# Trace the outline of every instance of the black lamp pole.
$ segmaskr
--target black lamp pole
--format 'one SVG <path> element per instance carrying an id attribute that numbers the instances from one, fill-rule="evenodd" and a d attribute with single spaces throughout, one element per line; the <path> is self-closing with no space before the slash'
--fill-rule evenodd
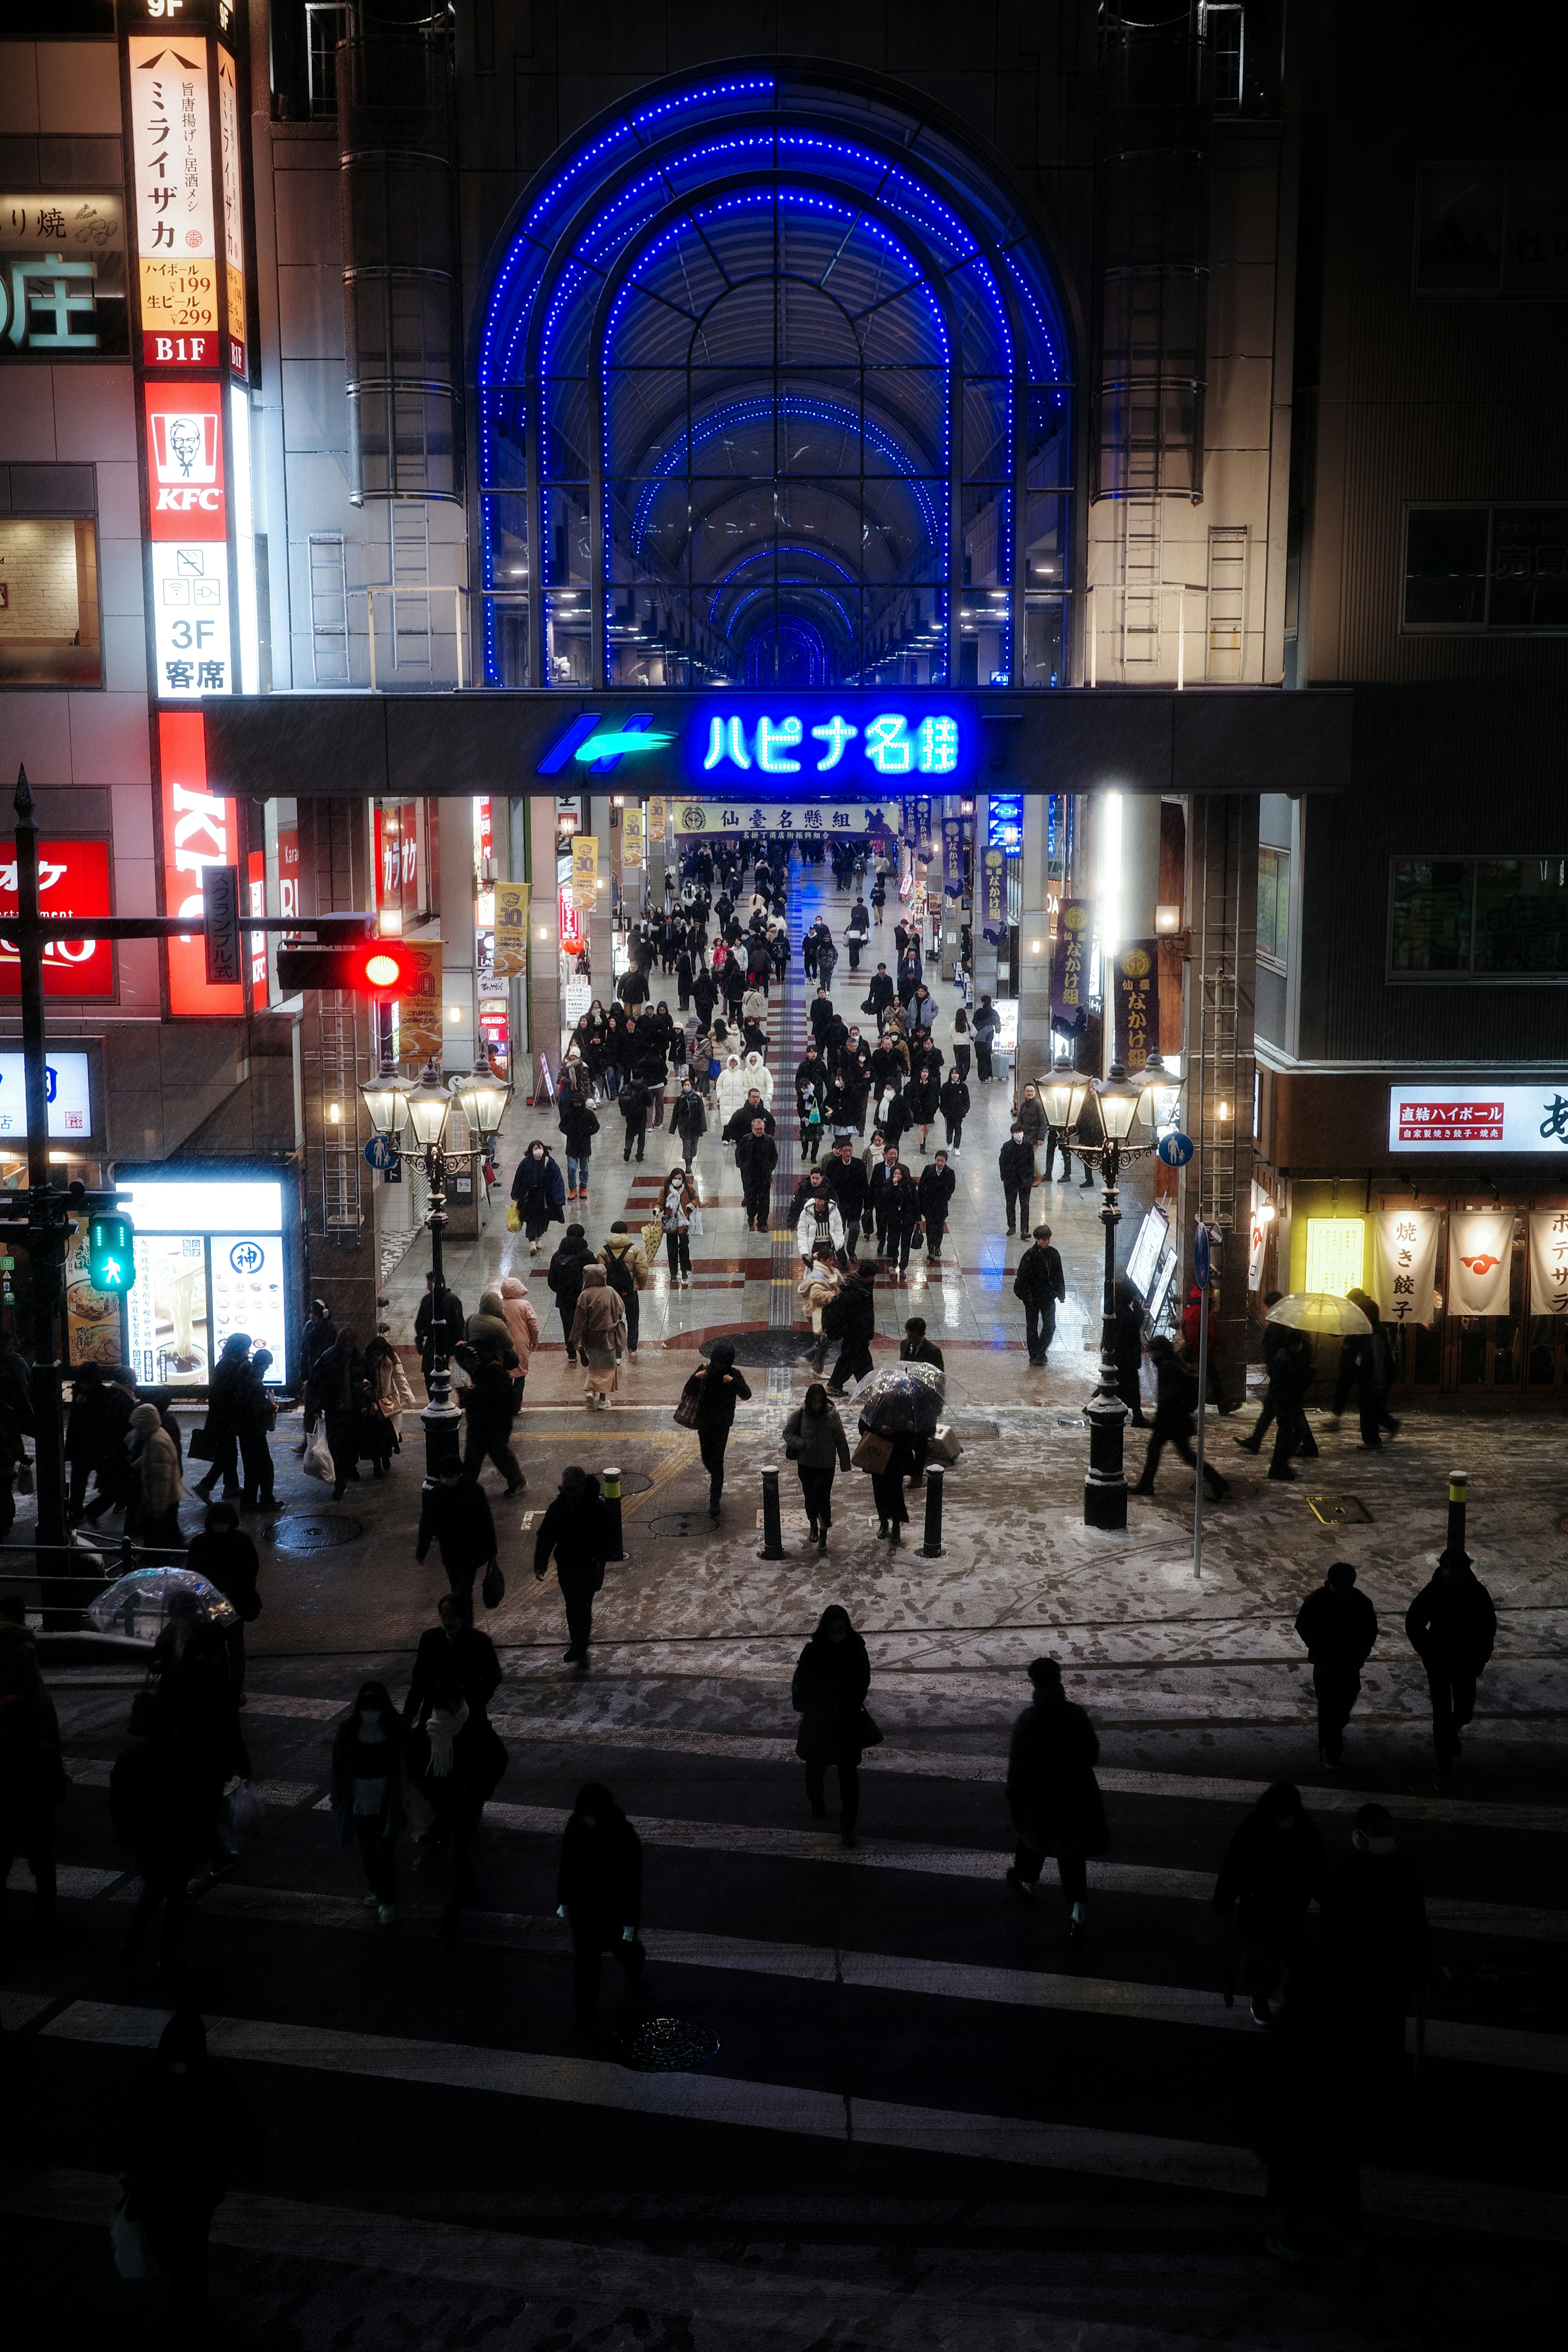
<path id="1" fill-rule="evenodd" d="M 427 1178 L 429 1202 L 426 1223 L 431 1236 L 431 1264 L 434 1276 L 431 1326 L 432 1362 L 426 1405 L 421 1417 L 426 1443 L 426 1488 L 437 1485 L 443 1468 L 457 1465 L 459 1456 L 458 1433 L 461 1415 L 450 1394 L 450 1363 L 443 1263 L 443 1235 L 447 1222 L 446 1185 L 448 1156 L 438 1140 L 424 1149 L 420 1156 Z"/>
<path id="2" fill-rule="evenodd" d="M 29 1381 L 34 1416 L 37 1492 L 37 1539 L 40 1547 L 63 1547 L 68 1541 L 60 1350 L 68 1188 L 52 1184 L 48 1154 L 47 1076 L 43 968 L 46 934 L 40 925 L 38 878 L 39 838 L 33 796 L 23 767 L 15 794 L 17 908 L 13 936 L 19 961 L 28 1165 L 27 1225 L 34 1355 Z M 47 1552 L 40 1551 L 39 1576 L 49 1575 Z"/>
<path id="3" fill-rule="evenodd" d="M 1124 1433 L 1128 1413 L 1119 1392 L 1116 1357 L 1115 1235 L 1121 1218 L 1119 1201 L 1120 1142 L 1110 1139 L 1098 1155 L 1103 1159 L 1102 1198 L 1100 1214 L 1104 1232 L 1101 1350 L 1098 1382 L 1085 1409 L 1090 1433 L 1090 1456 L 1084 1486 L 1084 1519 L 1087 1526 L 1121 1530 L 1127 1525 L 1127 1486 L 1124 1473 Z"/>

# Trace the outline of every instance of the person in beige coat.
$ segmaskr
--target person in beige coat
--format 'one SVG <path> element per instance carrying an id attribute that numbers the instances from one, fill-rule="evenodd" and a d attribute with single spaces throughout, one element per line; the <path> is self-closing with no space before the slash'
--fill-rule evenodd
<path id="1" fill-rule="evenodd" d="M 500 1285 L 502 1314 L 511 1338 L 512 1347 L 518 1360 L 518 1380 L 519 1385 L 526 1376 L 533 1349 L 540 1344 L 541 1328 L 537 1316 L 528 1297 L 522 1282 L 515 1276 L 506 1276 Z"/>
<path id="2" fill-rule="evenodd" d="M 606 1283 L 621 1303 L 626 1322 L 627 1352 L 633 1357 L 637 1353 L 640 1320 L 639 1293 L 649 1286 L 652 1277 L 647 1258 L 639 1242 L 633 1237 L 624 1218 L 612 1223 L 606 1244 L 598 1255 L 598 1263 L 604 1270 Z"/>
<path id="3" fill-rule="evenodd" d="M 137 1405 L 131 1415 L 129 1432 L 141 1487 L 128 1516 L 127 1529 L 142 1547 L 183 1546 L 177 1508 L 184 1491 L 174 1442 L 163 1428 L 157 1406 L 149 1402 Z"/>
<path id="4" fill-rule="evenodd" d="M 569 1347 L 579 1354 L 587 1373 L 584 1397 L 595 1409 L 609 1410 L 611 1395 L 618 1389 L 618 1361 L 626 1339 L 626 1322 L 621 1297 L 607 1286 L 604 1266 L 592 1262 L 584 1269 L 583 1285 L 569 1337 Z"/>

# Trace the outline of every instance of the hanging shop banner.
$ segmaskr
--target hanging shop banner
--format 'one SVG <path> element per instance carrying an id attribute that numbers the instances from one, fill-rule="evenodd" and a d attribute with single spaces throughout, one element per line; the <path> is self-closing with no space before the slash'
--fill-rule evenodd
<path id="1" fill-rule="evenodd" d="M 1343 1297 L 1363 1285 L 1365 1259 L 1365 1220 L 1362 1217 L 1330 1217 L 1308 1218 L 1305 1281 L 1305 1291 Z"/>
<path id="2" fill-rule="evenodd" d="M 1268 1195 L 1255 1181 L 1251 1187 L 1251 1208 L 1248 1258 L 1247 1286 L 1249 1293 L 1257 1294 L 1261 1291 L 1268 1219 L 1263 1213 L 1267 1206 L 1272 1216 L 1272 1207 Z"/>
<path id="3" fill-rule="evenodd" d="M 206 40 L 179 36 L 174 38 L 132 37 L 128 45 L 140 319 L 144 365 L 163 369 L 213 369 L 219 362 L 217 268 Z"/>
<path id="4" fill-rule="evenodd" d="M 1094 912 L 1089 901 L 1064 900 L 1061 907 L 1057 938 L 1052 956 L 1051 1021 L 1061 1033 L 1074 1035 L 1087 1027 L 1088 965 Z"/>
<path id="5" fill-rule="evenodd" d="M 1006 852 L 1001 847 L 991 847 L 983 852 L 981 881 L 981 911 L 983 938 L 988 944 L 998 945 L 1005 938 L 1007 927 L 1007 891 Z"/>
<path id="6" fill-rule="evenodd" d="M 672 803 L 676 835 L 752 832 L 858 835 L 881 830 L 885 823 L 884 804 L 847 803 L 797 804 L 726 801 L 676 800 Z"/>
<path id="7" fill-rule="evenodd" d="M 563 886 L 558 889 L 558 919 L 560 949 L 563 954 L 575 956 L 582 952 L 585 942 L 582 913 L 576 903 L 570 887 Z"/>
<path id="8" fill-rule="evenodd" d="M 579 834 L 572 838 L 572 890 L 578 909 L 588 910 L 596 906 L 598 891 L 598 842 L 595 835 Z"/>
<path id="9" fill-rule="evenodd" d="M 962 821 L 957 818 L 943 818 L 942 827 L 942 842 L 943 895 L 952 898 L 962 898 L 963 886 L 963 851 Z"/>
<path id="10" fill-rule="evenodd" d="M 1511 1213 L 1452 1213 L 1449 1219 L 1448 1311 L 1464 1316 L 1506 1315 L 1509 1310 L 1511 1263 L 1515 1221 Z"/>
<path id="11" fill-rule="evenodd" d="M 199 712 L 163 711 L 158 720 L 162 793 L 164 912 L 170 916 L 203 912 L 202 876 L 206 867 L 237 865 L 237 813 L 236 801 L 208 790 L 204 719 Z M 199 933 L 166 941 L 171 1014 L 235 1017 L 246 1009 L 242 983 L 208 984 L 205 974 L 205 941 Z"/>
<path id="12" fill-rule="evenodd" d="M 112 913 L 110 898 L 110 855 L 107 841 L 41 841 L 38 847 L 39 910 L 47 917 L 107 918 Z M 46 997 L 111 997 L 114 992 L 113 950 L 109 941 L 60 939 L 47 941 L 42 963 Z M 0 918 L 16 911 L 17 874 L 15 849 L 0 846 Z M 0 998 L 15 998 L 20 994 L 20 964 L 13 944 L 0 936 Z"/>
<path id="13" fill-rule="evenodd" d="M 1150 1052 L 1157 1046 L 1159 1033 L 1158 952 L 1156 940 L 1152 939 L 1126 943 L 1115 957 L 1115 1055 L 1131 1075 L 1145 1067 Z"/>
<path id="14" fill-rule="evenodd" d="M 128 349 L 124 215 L 120 197 L 110 194 L 0 194 L 0 359 L 25 353 L 47 353 L 56 362 L 84 354 L 124 354 Z"/>
<path id="15" fill-rule="evenodd" d="M 227 312 L 228 365 L 233 376 L 243 379 L 248 376 L 242 153 L 236 64 L 221 44 L 216 47 L 216 66 Z"/>
<path id="16" fill-rule="evenodd" d="M 641 869 L 645 861 L 644 815 L 641 808 L 628 805 L 622 810 L 621 829 L 622 839 L 621 860 L 623 872 Z"/>
<path id="17" fill-rule="evenodd" d="M 665 845 L 669 803 L 665 795 L 652 795 L 647 803 L 647 827 L 649 841 L 661 848 Z"/>
<path id="18" fill-rule="evenodd" d="M 1482 1086 L 1469 1080 L 1424 1081 L 1420 1090 L 1407 1084 L 1390 1088 L 1388 1148 L 1394 1153 L 1441 1150 L 1445 1156 L 1462 1151 L 1554 1156 L 1568 1150 L 1568 1076 L 1528 1085 Z"/>
<path id="19" fill-rule="evenodd" d="M 1532 1212 L 1530 1215 L 1531 1314 L 1568 1318 L 1568 1212 Z"/>
<path id="20" fill-rule="evenodd" d="M 919 796 L 914 803 L 915 837 L 915 853 L 918 859 L 930 862 L 933 853 L 932 803 L 929 796 Z"/>
<path id="21" fill-rule="evenodd" d="M 1429 1325 L 1433 1318 L 1442 1214 L 1436 1210 L 1400 1209 L 1379 1212 L 1374 1218 L 1373 1292 L 1382 1316 L 1390 1322 Z"/>
<path id="22" fill-rule="evenodd" d="M 415 965 L 411 986 L 397 1004 L 398 1055 L 402 1063 L 423 1063 L 434 1059 L 439 1066 L 444 1050 L 442 1022 L 442 947 L 439 938 L 403 942 Z"/>
<path id="23" fill-rule="evenodd" d="M 267 1005 L 270 996 L 267 933 L 253 930 L 249 936 L 250 965 L 253 1007 L 258 1009 Z M 253 850 L 248 853 L 247 884 L 249 914 L 259 920 L 266 918 L 266 858 L 264 850 Z"/>
<path id="24" fill-rule="evenodd" d="M 525 883 L 498 882 L 494 887 L 493 970 L 497 980 L 526 977 L 528 930 L 531 886 Z"/>

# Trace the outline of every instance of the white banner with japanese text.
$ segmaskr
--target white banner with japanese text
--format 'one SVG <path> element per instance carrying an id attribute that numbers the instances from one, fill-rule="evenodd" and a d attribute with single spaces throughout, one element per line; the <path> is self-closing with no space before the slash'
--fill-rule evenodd
<path id="1" fill-rule="evenodd" d="M 1392 1324 L 1432 1323 L 1442 1215 L 1436 1210 L 1400 1209 L 1378 1212 L 1373 1219 L 1374 1239 L 1373 1293 L 1383 1318 Z"/>
<path id="2" fill-rule="evenodd" d="M 1568 1317 L 1568 1211 L 1536 1211 L 1530 1213 L 1531 1310 L 1534 1316 Z"/>

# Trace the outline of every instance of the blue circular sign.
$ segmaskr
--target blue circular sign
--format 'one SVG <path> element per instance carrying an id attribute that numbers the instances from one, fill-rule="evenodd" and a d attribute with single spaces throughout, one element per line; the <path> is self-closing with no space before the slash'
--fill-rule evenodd
<path id="1" fill-rule="evenodd" d="M 368 1164 L 375 1171 L 384 1172 L 395 1166 L 398 1156 L 394 1147 L 385 1137 L 374 1136 L 365 1144 L 363 1155 Z"/>
<path id="2" fill-rule="evenodd" d="M 265 1264 L 265 1253 L 259 1245 L 253 1242 L 238 1242 L 229 1251 L 229 1261 L 232 1268 L 243 1276 L 261 1273 Z"/>
<path id="3" fill-rule="evenodd" d="M 1194 1148 L 1192 1139 L 1178 1130 L 1173 1129 L 1161 1139 L 1156 1148 L 1158 1156 L 1165 1165 L 1176 1168 L 1185 1165 L 1193 1158 Z"/>

